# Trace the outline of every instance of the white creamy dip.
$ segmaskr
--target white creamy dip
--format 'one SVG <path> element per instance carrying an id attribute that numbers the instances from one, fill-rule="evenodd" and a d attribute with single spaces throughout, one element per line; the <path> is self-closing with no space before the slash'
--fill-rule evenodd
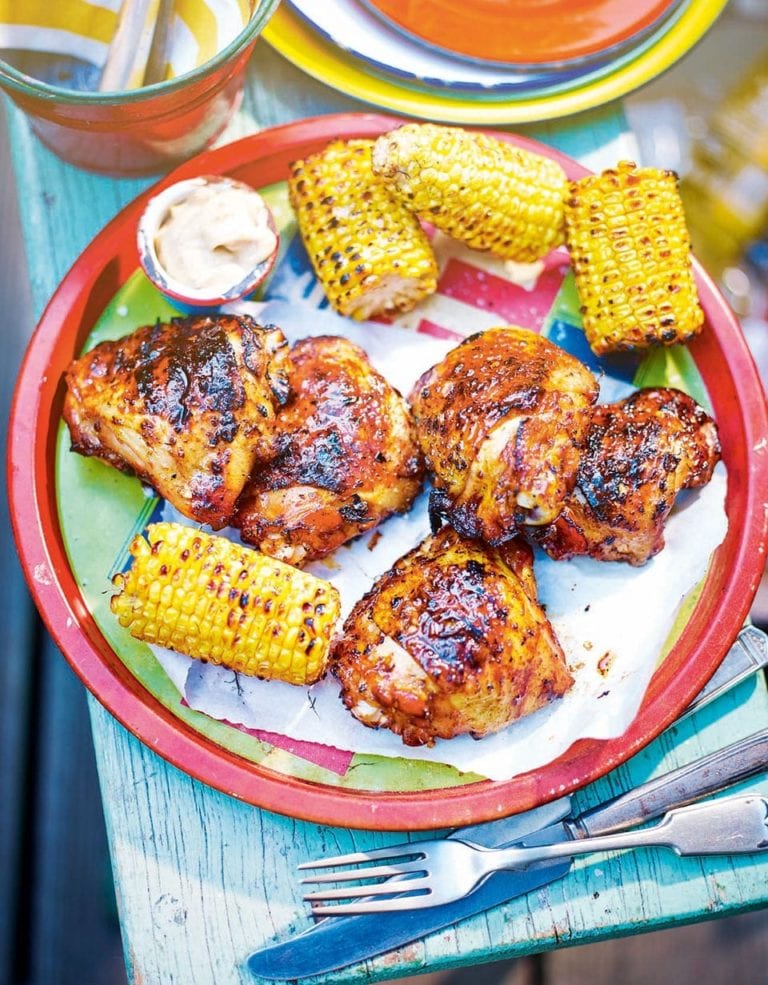
<path id="1" fill-rule="evenodd" d="M 159 226 L 154 243 L 157 259 L 167 274 L 181 285 L 199 291 L 206 290 L 217 296 L 236 286 L 275 251 L 278 239 L 270 224 L 270 212 L 258 192 L 238 183 L 213 182 L 198 186 L 185 197 L 171 206 Z"/>

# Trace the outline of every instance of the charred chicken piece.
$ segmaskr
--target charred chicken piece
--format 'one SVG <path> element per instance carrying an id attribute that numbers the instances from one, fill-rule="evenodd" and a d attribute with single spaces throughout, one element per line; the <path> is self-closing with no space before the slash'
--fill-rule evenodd
<path id="1" fill-rule="evenodd" d="M 272 556 L 296 565 L 319 558 L 370 528 L 394 512 L 406 511 L 422 486 L 423 465 L 410 412 L 404 399 L 371 365 L 363 349 L 343 338 L 327 336 L 303 339 L 291 349 L 291 399 L 277 416 L 276 457 L 267 465 L 256 469 L 242 494 L 234 520 L 244 540 Z"/>
<path id="2" fill-rule="evenodd" d="M 63 415 L 70 431 L 73 451 L 98 458 L 123 471 L 135 474 L 187 517 L 218 529 L 227 523 L 255 461 L 272 456 L 275 410 L 288 396 L 287 343 L 280 329 L 261 327 L 248 317 L 204 316 L 177 319 L 144 327 L 119 340 L 102 342 L 68 367 Z"/>
<path id="3" fill-rule="evenodd" d="M 549 523 L 557 517 L 575 482 L 581 445 L 586 435 L 592 408 L 598 396 L 598 384 L 588 369 L 575 358 L 532 331 L 516 327 L 498 327 L 469 337 L 417 381 L 411 397 L 421 447 L 435 484 L 430 504 L 434 517 L 444 516 L 463 536 L 476 537 L 497 545 L 513 537 L 520 527 Z"/>
<path id="4" fill-rule="evenodd" d="M 447 526 L 398 561 L 353 608 L 331 653 L 331 668 L 342 685 L 342 700 L 356 718 L 369 727 L 392 729 L 408 746 L 431 745 L 437 740 L 468 733 L 477 738 L 493 733 L 564 694 L 572 684 L 564 654 L 536 598 L 531 549 L 519 538 L 496 548 L 464 538 Z"/>
<path id="5" fill-rule="evenodd" d="M 638 391 L 624 401 L 596 407 L 579 467 L 576 486 L 559 517 L 550 525 L 532 532 L 537 543 L 552 557 L 559 560 L 585 554 L 603 561 L 623 561 L 640 566 L 664 547 L 664 525 L 680 489 L 701 487 L 711 479 L 713 469 L 721 455 L 716 422 L 687 394 L 668 388 L 652 388 Z"/>

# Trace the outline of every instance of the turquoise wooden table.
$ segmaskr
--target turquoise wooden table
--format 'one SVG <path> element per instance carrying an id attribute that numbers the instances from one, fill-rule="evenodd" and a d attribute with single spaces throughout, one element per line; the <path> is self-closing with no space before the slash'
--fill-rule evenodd
<path id="1" fill-rule="evenodd" d="M 91 697 L 90 712 L 115 879 L 129 981 L 143 984 L 230 985 L 255 981 L 244 969 L 245 957 L 259 945 L 309 925 L 295 873 L 296 863 L 323 853 L 327 844 L 342 852 L 401 839 L 397 834 L 331 829 L 263 811 L 218 793 L 175 769 L 130 734 Z M 410 946 L 334 975 L 333 982 L 379 981 L 391 977 L 483 962 L 744 911 L 768 903 L 768 860 L 678 860 L 666 853 L 639 852 L 618 857 L 577 861 L 565 879 Z M 125 204 L 149 184 L 149 180 L 114 180 L 83 173 L 59 161 L 38 144 L 22 115 L 9 106 L 9 129 L 36 315 L 40 313 L 69 266 L 100 228 Z M 580 811 L 622 790 L 768 725 L 768 694 L 763 680 L 752 680 L 668 732 L 626 764 L 573 798 Z M 231 140 L 261 128 L 306 116 L 368 108 L 305 77 L 262 43 L 258 46 L 249 77 L 245 103 L 225 137 Z M 611 106 L 563 121 L 518 128 L 596 168 L 635 153 L 619 106 Z M 764 777 L 742 787 L 768 794 L 768 780 Z"/>

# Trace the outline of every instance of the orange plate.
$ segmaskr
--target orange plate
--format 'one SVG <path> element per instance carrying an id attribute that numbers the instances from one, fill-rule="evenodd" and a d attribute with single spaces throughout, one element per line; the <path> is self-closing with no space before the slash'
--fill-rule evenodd
<path id="1" fill-rule="evenodd" d="M 476 59 L 519 65 L 554 65 L 606 56 L 640 39 L 678 6 L 681 0 L 476 0 L 472 3 L 457 0 L 364 0 L 378 13 L 406 32 L 440 49 Z"/>
<path id="2" fill-rule="evenodd" d="M 737 322 L 719 292 L 696 263 L 695 271 L 706 322 L 702 334 L 688 347 L 706 384 L 720 430 L 729 479 L 726 509 L 730 520 L 726 538 L 715 553 L 698 601 L 678 641 L 655 672 L 635 720 L 622 736 L 607 740 L 581 739 L 553 763 L 503 782 L 482 781 L 458 787 L 404 792 L 374 792 L 310 783 L 251 762 L 217 745 L 182 721 L 142 686 L 106 641 L 87 606 L 68 561 L 59 520 L 54 478 L 56 440 L 63 400 L 62 376 L 117 290 L 138 268 L 134 229 L 149 198 L 168 183 L 203 174 L 227 174 L 260 188 L 285 179 L 290 162 L 319 149 L 333 137 L 372 137 L 393 127 L 394 118 L 370 114 L 342 114 L 301 121 L 269 130 L 203 154 L 177 169 L 126 207 L 88 246 L 56 290 L 30 343 L 18 379 L 9 427 L 8 480 L 11 519 L 22 565 L 33 597 L 55 640 L 84 683 L 118 720 L 167 760 L 203 782 L 263 808 L 315 822 L 365 828 L 403 830 L 462 825 L 519 812 L 575 790 L 608 772 L 641 749 L 677 718 L 715 671 L 746 618 L 763 570 L 768 490 L 768 415 L 759 376 Z M 586 174 L 585 169 L 564 155 L 526 138 L 498 132 L 497 137 L 559 160 L 571 178 Z"/>

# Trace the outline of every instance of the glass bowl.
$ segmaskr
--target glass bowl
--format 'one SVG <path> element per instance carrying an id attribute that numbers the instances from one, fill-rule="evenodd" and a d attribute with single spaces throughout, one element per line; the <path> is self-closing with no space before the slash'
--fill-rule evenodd
<path id="1" fill-rule="evenodd" d="M 242 97 L 246 64 L 261 33 L 280 0 L 261 0 L 247 25 L 238 36 L 202 66 L 173 79 L 125 92 L 95 92 L 65 87 L 32 75 L 13 64 L 0 60 L 0 85 L 29 117 L 32 128 L 42 142 L 59 157 L 81 168 L 115 176 L 143 175 L 164 171 L 206 148 L 218 137 L 238 107 Z M 34 60 L 36 67 L 46 63 L 38 54 Z M 47 63 L 55 67 L 55 55 Z M 48 77 L 57 78 L 54 70 Z"/>

